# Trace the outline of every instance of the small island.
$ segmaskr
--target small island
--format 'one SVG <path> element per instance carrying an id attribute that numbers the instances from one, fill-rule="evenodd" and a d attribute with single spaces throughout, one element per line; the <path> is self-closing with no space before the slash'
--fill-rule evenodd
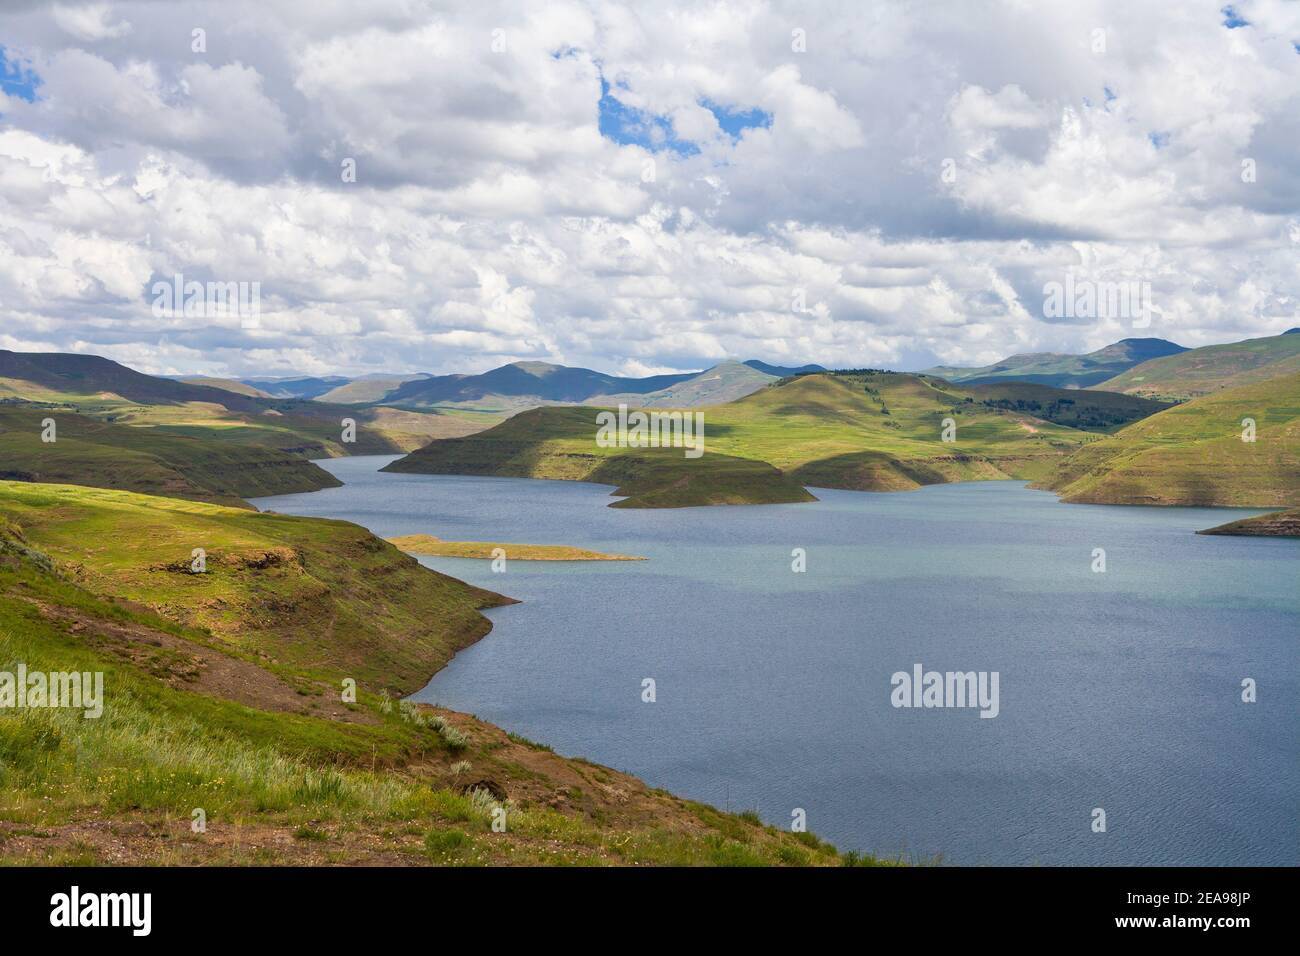
<path id="1" fill-rule="evenodd" d="M 645 557 L 606 553 L 561 545 L 548 545 L 463 541 L 446 541 L 427 534 L 413 534 L 385 539 L 403 551 L 416 555 L 492 559 L 494 550 L 501 549 L 508 560 L 543 561 L 645 561 Z"/>

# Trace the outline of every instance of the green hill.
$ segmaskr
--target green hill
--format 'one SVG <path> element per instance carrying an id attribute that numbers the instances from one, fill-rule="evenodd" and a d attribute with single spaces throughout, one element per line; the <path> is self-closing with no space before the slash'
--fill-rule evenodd
<path id="1" fill-rule="evenodd" d="M 1018 385 L 996 386 L 978 392 L 935 379 L 891 372 L 859 371 L 803 375 L 783 380 L 737 401 L 703 409 L 706 453 L 697 460 L 686 459 L 679 449 L 601 448 L 595 443 L 597 407 L 537 408 L 480 433 L 459 439 L 437 441 L 386 467 L 388 471 L 451 474 L 479 474 L 595 481 L 620 485 L 618 493 L 632 495 L 619 506 L 638 507 L 810 500 L 801 486 L 897 491 L 937 482 L 1003 478 L 1038 478 L 1050 472 L 1065 456 L 1098 436 L 1039 416 L 1109 428 L 1164 406 L 1130 397 Z M 946 418 L 955 426 L 955 442 L 942 441 Z"/>
<path id="2" fill-rule="evenodd" d="M 1300 329 L 1279 335 L 1193 349 L 1178 354 L 1145 362 L 1102 383 L 1101 387 L 1108 390 L 1178 401 L 1273 378 L 1300 370 Z"/>
<path id="3" fill-rule="evenodd" d="M 1040 485 L 1058 493 L 1064 501 L 1096 503 L 1260 507 L 1293 507 L 1300 504 L 1300 371 L 1218 392 L 1161 411 L 1075 453 Z M 1241 437 L 1246 417 L 1256 422 L 1256 441 L 1246 443 Z"/>
<path id="4" fill-rule="evenodd" d="M 1013 355 L 991 366 L 969 368 L 941 366 L 925 370 L 924 374 L 941 377 L 953 382 L 969 385 L 1014 381 L 1061 387 L 1083 388 L 1101 383 L 1132 367 L 1157 357 L 1177 354 L 1184 351 L 1183 347 L 1159 338 L 1128 338 L 1087 354 L 1077 355 L 1062 353 L 1034 353 Z"/>
<path id="5" fill-rule="evenodd" d="M 844 858 L 809 834 L 792 834 L 670 795 L 618 771 L 561 755 L 464 714 L 394 703 L 393 695 L 415 690 L 456 651 L 489 631 L 480 609 L 508 600 L 433 572 L 358 526 L 344 522 L 280 516 L 105 490 L 0 481 L 0 668 L 103 674 L 100 716 L 69 708 L 29 707 L 8 711 L 0 722 L 0 864 L 444 865 L 691 865 L 838 864 Z M 191 550 L 207 549 L 207 573 L 189 573 Z M 492 814 L 504 810 L 506 830 L 494 832 Z M 356 681 L 356 702 L 343 699 L 346 680 Z M 204 812 L 204 829 L 191 828 L 196 807 Z"/>
<path id="6" fill-rule="evenodd" d="M 264 446 L 226 443 L 172 434 L 155 429 L 109 424 L 66 411 L 0 402 L 0 479 L 86 485 L 247 507 L 242 498 L 319 490 L 341 484 L 332 475 L 303 458 Z M 54 419 L 56 441 L 50 444 L 41 440 L 44 420 Z"/>

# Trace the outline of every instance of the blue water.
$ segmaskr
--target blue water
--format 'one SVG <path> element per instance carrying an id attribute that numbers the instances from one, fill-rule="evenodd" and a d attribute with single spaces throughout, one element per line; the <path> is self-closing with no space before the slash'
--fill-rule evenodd
<path id="1" fill-rule="evenodd" d="M 1191 532 L 1255 512 L 1067 505 L 1015 482 L 966 483 L 891 494 L 819 491 L 817 504 L 654 510 L 611 509 L 608 486 L 518 479 L 377 474 L 389 457 L 322 461 L 345 487 L 258 500 L 262 509 L 349 519 L 385 536 L 423 532 L 447 539 L 566 544 L 648 557 L 636 563 L 532 563 L 508 560 L 501 574 L 485 560 L 422 558 L 431 567 L 525 602 L 489 611 L 494 631 L 455 659 L 414 697 L 471 713 L 555 748 L 636 774 L 655 786 L 735 810 L 755 808 L 767 822 L 788 827 L 796 807 L 805 811 L 809 828 L 840 847 L 957 864 L 1300 864 L 1300 713 L 1300 545 L 1290 540 L 1197 536 Z M 985 720 L 973 709 L 907 709 L 891 707 L 891 675 L 920 663 L 929 671 L 998 671 L 1000 714 Z M 1250 676 L 1258 683 L 1258 703 L 1241 702 L 1241 681 Z M 791 571 L 793 548 L 806 549 L 807 572 Z M 1092 832 L 1093 808 L 1105 810 L 1107 832 Z M 656 702 L 642 701 L 644 678 L 655 680 Z M 1106 550 L 1106 572 L 1092 571 L 1096 547 Z"/>

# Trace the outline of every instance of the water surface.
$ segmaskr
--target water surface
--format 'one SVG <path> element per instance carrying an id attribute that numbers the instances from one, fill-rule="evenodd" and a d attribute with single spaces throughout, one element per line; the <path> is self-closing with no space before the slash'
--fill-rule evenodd
<path id="1" fill-rule="evenodd" d="M 735 810 L 752 808 L 780 827 L 802 808 L 813 831 L 842 847 L 964 864 L 1300 864 L 1299 729 L 1300 547 L 1293 540 L 1195 536 L 1192 531 L 1258 512 L 1065 505 L 1018 482 L 967 483 L 885 494 L 817 490 L 817 504 L 659 510 L 610 509 L 608 486 L 520 479 L 378 474 L 387 456 L 320 462 L 346 483 L 342 488 L 258 500 L 259 508 L 352 520 L 384 536 L 426 532 L 445 539 L 552 543 L 647 556 L 637 563 L 508 563 L 496 574 L 486 560 L 424 558 L 428 566 L 525 602 L 489 611 L 493 633 L 459 655 L 414 697 L 471 713 L 531 738 L 640 776 L 652 785 Z M 1000 714 L 984 720 L 972 709 L 903 709 L 890 706 L 891 675 L 919 664 L 937 671 L 998 671 Z M 1241 681 L 1258 681 L 1258 704 L 1241 702 Z M 1105 809 L 1108 832 L 1092 833 L 1093 808 Z M 806 550 L 806 573 L 791 571 L 795 547 Z M 645 678 L 655 680 L 656 702 L 642 702 Z M 1096 548 L 1105 550 L 1106 572 L 1093 572 Z"/>

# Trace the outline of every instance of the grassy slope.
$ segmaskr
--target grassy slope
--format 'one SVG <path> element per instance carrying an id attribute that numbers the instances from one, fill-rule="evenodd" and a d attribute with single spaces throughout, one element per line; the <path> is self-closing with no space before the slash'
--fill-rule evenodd
<path id="1" fill-rule="evenodd" d="M 423 569 L 415 559 L 348 522 L 298 518 L 107 490 L 5 482 L 0 512 L 16 523 L 53 559 L 81 566 L 80 579 L 93 592 L 120 596 L 206 629 L 232 646 L 269 656 L 267 660 L 290 667 L 308 667 L 327 654 L 359 681 L 384 681 L 394 692 L 413 692 L 458 650 L 481 637 L 490 627 L 476 608 L 501 602 L 499 597 Z M 206 550 L 208 573 L 190 574 L 191 554 L 196 547 Z"/>
<path id="2" fill-rule="evenodd" d="M 0 722 L 0 862 L 27 863 L 714 864 L 808 864 L 841 862 L 837 853 L 808 834 L 790 834 L 652 789 L 634 778 L 581 760 L 565 758 L 463 714 L 394 706 L 374 691 L 392 675 L 400 690 L 419 686 L 453 649 L 488 629 L 477 609 L 500 598 L 429 571 L 356 526 L 340 522 L 266 515 L 116 492 L 0 482 L 0 669 L 104 671 L 105 710 L 97 721 L 62 708 L 8 712 Z M 157 566 L 198 541 L 209 543 L 211 574 L 199 577 Z M 358 703 L 341 704 L 337 690 L 345 676 L 359 679 Z M 507 832 L 492 833 L 489 814 L 505 800 Z M 190 831 L 192 809 L 207 812 L 207 833 Z"/>
<path id="3" fill-rule="evenodd" d="M 158 430 L 108 424 L 63 410 L 38 409 L 27 405 L 0 405 L 0 478 L 52 483 L 66 483 L 120 489 L 244 507 L 243 497 L 311 491 L 339 485 L 339 481 L 315 464 L 283 452 L 261 446 L 223 443 L 169 434 Z M 55 443 L 42 442 L 43 420 L 53 418 L 57 430 Z"/>
<path id="4" fill-rule="evenodd" d="M 1104 382 L 1100 387 L 1108 390 L 1145 395 L 1168 400 L 1183 400 L 1300 371 L 1300 334 L 1293 333 L 1199 348 L 1172 356 L 1150 360 Z"/>
<path id="5" fill-rule="evenodd" d="M 1066 501 L 1094 503 L 1268 507 L 1300 505 L 1300 371 L 1277 378 L 1241 386 L 1175 406 L 1143 420 L 1081 450 L 1041 483 L 1057 493 Z M 1257 421 L 1256 442 L 1241 441 L 1242 420 L 1248 417 Z"/>

